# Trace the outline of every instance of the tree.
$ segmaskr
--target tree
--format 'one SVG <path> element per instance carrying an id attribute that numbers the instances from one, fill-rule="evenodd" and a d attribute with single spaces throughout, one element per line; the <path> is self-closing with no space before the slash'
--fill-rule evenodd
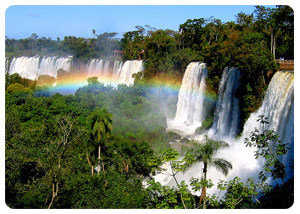
<path id="1" fill-rule="evenodd" d="M 124 56 L 125 59 L 137 59 L 139 56 L 139 51 L 141 51 L 145 49 L 144 44 L 144 38 L 143 33 L 144 31 L 138 26 L 137 25 L 138 30 L 134 31 L 129 31 L 123 34 L 123 38 L 121 39 L 122 49 L 126 52 Z"/>
<path id="2" fill-rule="evenodd" d="M 92 113 L 91 117 L 92 123 L 92 135 L 94 143 L 98 146 L 98 174 L 100 173 L 101 169 L 101 143 L 107 143 L 107 140 L 111 137 L 112 127 L 112 115 L 105 109 L 97 109 Z M 102 169 L 104 172 L 104 166 L 102 161 Z"/>
<path id="3" fill-rule="evenodd" d="M 188 144 L 188 148 L 186 152 L 186 153 L 189 157 L 189 160 L 195 160 L 189 163 L 189 167 L 198 162 L 203 163 L 204 167 L 203 168 L 203 176 L 201 179 L 201 186 L 202 190 L 199 202 L 199 207 L 203 202 L 203 207 L 205 210 L 206 206 L 206 190 L 207 186 L 211 185 L 209 181 L 207 179 L 207 174 L 208 166 L 214 166 L 217 170 L 221 171 L 224 175 L 227 175 L 229 171 L 232 167 L 231 163 L 224 159 L 220 158 L 214 158 L 215 154 L 221 149 L 224 148 L 229 147 L 229 144 L 223 141 L 218 141 L 211 139 L 206 135 L 205 134 L 203 142 L 190 141 Z M 200 183 L 198 182 L 196 181 L 196 183 Z"/>
<path id="4" fill-rule="evenodd" d="M 249 15 L 242 12 L 241 12 L 236 15 L 237 23 L 243 28 L 250 28 L 252 26 L 254 18 L 253 19 L 253 14 L 251 14 Z"/>
<path id="5" fill-rule="evenodd" d="M 254 154 L 256 159 L 263 157 L 265 161 L 263 169 L 259 172 L 259 177 L 264 183 L 270 175 L 274 180 L 278 178 L 282 180 L 282 183 L 284 183 L 284 179 L 286 175 L 285 166 L 280 160 L 279 157 L 286 154 L 289 148 L 287 144 L 284 143 L 279 140 L 279 135 L 274 132 L 276 131 L 270 130 L 263 130 L 261 133 L 256 127 L 253 132 L 251 132 L 249 137 L 245 138 L 245 143 L 247 147 L 256 147 L 257 149 Z M 264 124 L 268 124 L 267 118 L 262 115 L 260 115 L 257 121 L 259 121 L 264 127 Z"/>
<path id="6" fill-rule="evenodd" d="M 191 159 L 185 158 L 181 161 L 176 160 L 179 158 L 179 152 L 172 148 L 167 149 L 169 150 L 164 151 L 160 161 L 164 162 L 164 163 L 168 162 L 170 163 L 171 173 L 167 172 L 167 171 L 163 173 L 166 174 L 170 176 L 172 176 L 176 183 L 177 187 L 179 191 L 178 192 L 180 195 L 180 199 L 182 204 L 185 209 L 187 209 L 184 198 L 187 198 L 182 196 L 185 194 L 187 194 L 187 189 L 182 187 L 186 184 L 182 183 L 178 183 L 176 176 L 178 173 L 183 171 L 187 169 L 186 168 L 190 160 Z M 182 190 L 185 189 L 185 191 Z"/>
<path id="7" fill-rule="evenodd" d="M 95 56 L 95 52 L 93 48 L 93 44 L 91 40 L 79 37 L 80 38 L 78 38 L 74 36 L 65 36 L 63 41 L 62 44 L 66 52 L 71 51 L 71 53 L 73 56 L 75 60 L 79 60 L 85 62 L 89 61 L 87 60 Z"/>
<path id="8" fill-rule="evenodd" d="M 255 23 L 257 30 L 263 33 L 270 38 L 269 42 L 270 46 L 270 49 L 272 53 L 274 58 L 279 56 L 280 57 L 284 57 L 293 58 L 294 56 L 293 49 L 294 51 L 294 13 L 292 8 L 288 6 L 277 6 L 277 8 L 267 8 L 263 6 L 256 6 L 254 12 L 256 20 Z M 280 50 L 279 54 L 275 53 L 278 48 Z"/>
<path id="9" fill-rule="evenodd" d="M 278 37 L 277 35 L 276 42 L 276 57 L 277 59 L 282 57 L 286 59 L 294 59 L 294 12 L 292 8 L 286 5 L 279 5 L 281 6 L 277 6 L 276 11 L 277 9 L 276 18 L 276 26 L 278 26 L 279 30 Z"/>
<path id="10" fill-rule="evenodd" d="M 96 41 L 96 45 L 95 50 L 96 50 L 99 57 L 108 56 L 110 55 L 112 50 L 117 49 L 119 49 L 119 41 L 116 39 L 113 38 L 118 34 L 116 32 L 112 32 L 112 33 L 105 32 L 105 33 L 99 35 L 95 35 L 97 36 Z"/>
<path id="11" fill-rule="evenodd" d="M 51 184 L 51 194 L 52 192 L 51 200 L 47 208 L 50 209 L 55 199 L 58 195 L 60 181 L 62 174 L 64 170 L 62 168 L 64 164 L 67 160 L 66 153 L 69 147 L 79 138 L 81 134 L 80 130 L 75 131 L 75 127 L 76 119 L 69 116 L 56 117 L 55 127 L 57 136 L 52 140 L 50 142 L 43 150 L 45 156 L 40 159 L 40 164 L 46 173 L 48 177 Z M 45 203 L 47 203 L 48 196 Z"/>

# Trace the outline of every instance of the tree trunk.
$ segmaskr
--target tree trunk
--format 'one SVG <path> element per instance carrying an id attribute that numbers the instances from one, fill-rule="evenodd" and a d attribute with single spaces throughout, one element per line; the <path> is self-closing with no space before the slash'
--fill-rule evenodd
<path id="1" fill-rule="evenodd" d="M 58 172 L 56 173 L 54 173 L 54 180 L 52 184 L 52 198 L 50 203 L 48 207 L 48 209 L 50 209 L 52 205 L 54 200 L 56 197 L 58 193 L 58 183 L 57 174 L 58 174 L 61 167 L 61 155 L 59 155 L 58 160 Z"/>
<path id="2" fill-rule="evenodd" d="M 91 173 L 93 177 L 94 171 L 94 167 L 91 163 L 89 159 L 88 152 L 87 153 L 87 160 L 88 162 L 91 167 Z"/>
<path id="3" fill-rule="evenodd" d="M 176 178 L 176 174 L 178 173 L 174 173 L 172 165 L 172 162 L 170 162 L 170 164 L 172 172 L 172 176 L 174 179 L 178 188 L 178 191 L 180 189 L 179 184 Z M 187 209 L 184 201 L 182 195 L 182 193 L 180 193 L 182 203 L 184 207 L 184 209 Z"/>
<path id="4" fill-rule="evenodd" d="M 203 209 L 206 209 L 206 187 L 205 185 L 202 189 L 202 192 L 200 198 L 199 203 L 198 205 L 200 206 L 203 200 Z M 203 174 L 204 172 L 203 180 L 206 181 L 207 173 L 207 163 L 204 163 Z"/>
<path id="5" fill-rule="evenodd" d="M 276 54 L 276 37 L 274 33 L 273 40 L 273 50 L 272 54 L 273 54 L 275 60 Z"/>
<path id="6" fill-rule="evenodd" d="M 100 161 L 101 155 L 101 148 L 99 143 L 98 150 L 98 175 L 100 173 L 101 169 L 101 159 Z"/>
<path id="7" fill-rule="evenodd" d="M 48 207 L 48 209 L 50 209 L 52 205 L 54 200 L 58 193 L 58 183 L 57 181 L 55 185 L 55 183 L 52 184 L 52 198 L 50 203 Z M 55 187 L 56 185 L 56 189 Z"/>
<path id="8" fill-rule="evenodd" d="M 276 44 L 276 38 L 275 33 L 273 29 L 271 29 L 271 52 L 273 55 L 273 56 L 275 60 L 275 56 Z"/>
<path id="9" fill-rule="evenodd" d="M 208 43 L 208 45 L 210 45 L 212 38 L 211 36 Z"/>

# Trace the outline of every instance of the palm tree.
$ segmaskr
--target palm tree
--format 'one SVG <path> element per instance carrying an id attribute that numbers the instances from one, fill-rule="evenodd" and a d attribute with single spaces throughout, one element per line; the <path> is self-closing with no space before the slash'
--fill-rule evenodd
<path id="1" fill-rule="evenodd" d="M 93 112 L 91 116 L 92 122 L 92 134 L 94 141 L 98 147 L 98 173 L 100 172 L 101 166 L 101 143 L 107 143 L 107 140 L 111 137 L 112 125 L 112 115 L 105 109 L 98 109 Z M 103 169 L 104 171 L 104 166 Z"/>
<path id="2" fill-rule="evenodd" d="M 221 158 L 214 158 L 215 154 L 222 148 L 229 147 L 229 144 L 223 141 L 218 141 L 210 139 L 206 134 L 204 138 L 203 142 L 190 141 L 188 144 L 188 148 L 186 152 L 187 155 L 188 153 L 193 160 L 189 165 L 188 168 L 189 168 L 194 164 L 198 162 L 199 162 L 203 163 L 204 167 L 203 168 L 203 176 L 201 179 L 202 181 L 206 181 L 207 177 L 207 172 L 208 166 L 213 166 L 218 170 L 222 172 L 225 176 L 227 175 L 230 169 L 232 169 L 232 164 L 226 160 Z M 205 184 L 202 188 L 202 190 L 199 202 L 199 207 L 203 201 L 203 207 L 205 210 L 206 206 L 206 188 Z"/>

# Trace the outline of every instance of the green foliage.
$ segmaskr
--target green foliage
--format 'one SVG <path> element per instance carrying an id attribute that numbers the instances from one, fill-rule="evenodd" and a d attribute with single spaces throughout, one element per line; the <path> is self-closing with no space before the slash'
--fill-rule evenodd
<path id="1" fill-rule="evenodd" d="M 213 117 L 211 116 L 209 117 L 203 121 L 201 127 L 199 127 L 195 130 L 195 134 L 201 133 L 201 131 L 209 129 L 212 125 L 213 123 Z"/>
<path id="2" fill-rule="evenodd" d="M 183 180 L 183 182 L 179 184 L 179 188 L 178 189 L 167 187 L 169 186 L 163 186 L 158 182 L 156 182 L 152 180 L 151 179 L 148 183 L 147 191 L 149 195 L 149 200 L 147 208 L 170 209 L 174 209 L 193 208 L 193 197 L 189 192 L 186 185 Z M 184 201 L 184 203 L 181 202 Z"/>
<path id="3" fill-rule="evenodd" d="M 90 116 L 89 120 L 91 121 L 92 127 L 92 134 L 94 138 L 95 142 L 99 143 L 104 140 L 108 139 L 111 137 L 112 127 L 112 115 L 105 109 L 95 109 Z"/>
<path id="4" fill-rule="evenodd" d="M 146 207 L 147 196 L 141 182 L 159 167 L 160 162 L 155 162 L 156 156 L 147 141 L 155 147 L 155 142 L 167 142 L 167 135 L 162 127 L 156 125 L 160 114 L 154 117 L 149 114 L 153 104 L 143 97 L 147 95 L 144 89 L 138 87 L 132 88 L 125 86 L 120 86 L 119 90 L 114 90 L 110 87 L 106 87 L 92 78 L 88 85 L 77 91 L 75 95 L 63 96 L 59 94 L 49 96 L 46 88 L 39 87 L 33 92 L 27 93 L 28 89 L 18 83 L 11 84 L 6 94 L 6 177 L 6 202 L 10 207 L 19 208 L 139 208 Z M 56 118 L 64 118 L 71 115 L 76 122 L 72 127 L 69 137 L 81 134 L 69 144 L 62 144 L 60 140 L 65 138 L 60 135 L 63 125 L 59 123 Z M 91 145 L 98 143 L 93 140 L 99 139 L 102 144 L 101 158 L 104 168 L 99 174 L 91 176 L 91 167 L 87 161 L 87 151 L 90 160 L 95 166 L 97 158 L 97 147 Z M 110 112 L 99 107 L 109 107 L 120 121 L 112 122 Z M 93 129 L 103 131 L 103 121 L 107 125 L 102 137 L 98 138 L 98 131 L 94 132 L 96 138 L 93 138 Z M 89 99 L 95 100 L 93 106 L 99 108 L 82 108 Z M 112 124 L 118 129 L 107 135 L 111 130 Z M 108 143 L 106 143 L 106 137 L 110 137 Z M 114 95 L 115 99 L 110 99 Z M 106 121 L 111 121 L 109 125 Z M 128 120 L 130 118 L 136 121 Z"/>
<path id="5" fill-rule="evenodd" d="M 241 180 L 238 176 L 233 179 L 228 181 L 220 180 L 219 180 L 218 184 L 218 188 L 220 192 L 226 190 L 226 191 L 222 199 L 218 199 L 220 198 L 215 194 L 208 199 L 209 203 L 210 204 L 208 205 L 213 207 L 217 205 L 217 206 L 231 209 L 240 208 L 244 209 L 255 208 L 256 205 L 255 205 L 254 201 L 258 201 L 259 191 L 258 187 L 255 183 L 253 178 L 248 178 L 246 182 L 241 182 Z"/>
<path id="6" fill-rule="evenodd" d="M 194 160 L 191 164 L 191 165 L 195 163 L 196 162 L 202 162 L 206 164 L 214 166 L 219 170 L 225 175 L 227 175 L 229 171 L 232 167 L 231 163 L 225 160 L 226 159 L 214 158 L 214 157 L 218 150 L 229 147 L 229 144 L 223 141 L 216 141 L 212 139 L 208 138 L 209 137 L 205 135 L 203 140 L 201 143 L 193 141 L 189 142 L 189 143 L 186 149 L 185 153 L 190 155 Z"/>
<path id="7" fill-rule="evenodd" d="M 38 78 L 37 85 L 46 86 L 52 86 L 55 82 L 55 77 L 54 77 L 47 75 L 40 75 Z"/>
<path id="8" fill-rule="evenodd" d="M 202 189 L 200 199 L 198 205 L 199 207 L 202 203 L 204 210 L 206 207 L 206 189 L 212 187 L 213 185 L 211 181 L 207 179 L 207 174 L 208 166 L 214 166 L 217 170 L 222 172 L 226 176 L 231 168 L 232 170 L 232 164 L 226 160 L 221 158 L 215 158 L 217 151 L 223 148 L 229 147 L 229 144 L 223 141 L 217 141 L 209 138 L 206 134 L 201 143 L 194 141 L 188 142 L 188 146 L 184 160 L 189 160 L 185 162 L 186 166 L 184 170 L 185 171 L 193 165 L 198 162 L 203 163 L 204 167 L 203 168 L 203 176 L 200 178 L 202 179 L 194 178 L 191 181 L 192 188 L 195 190 L 199 190 Z"/>
<path id="9" fill-rule="evenodd" d="M 196 192 L 202 190 L 203 187 L 209 188 L 213 187 L 214 184 L 213 184 L 211 179 L 205 180 L 198 178 L 191 178 L 190 181 L 190 185 L 192 188 L 192 190 Z"/>
<path id="10" fill-rule="evenodd" d="M 264 157 L 265 161 L 263 170 L 259 173 L 259 177 L 262 181 L 266 181 L 267 177 L 271 176 L 274 180 L 280 178 L 284 184 L 284 179 L 286 175 L 285 168 L 284 164 L 280 161 L 279 157 L 286 154 L 289 148 L 288 148 L 287 144 L 282 143 L 279 139 L 279 136 L 272 130 L 265 130 L 261 133 L 256 127 L 252 133 L 251 131 L 249 138 L 245 138 L 245 142 L 246 146 L 252 147 L 253 146 L 257 148 L 254 154 L 255 158 Z M 258 120 L 261 124 L 263 126 L 268 123 L 267 118 L 262 115 L 260 115 Z"/>
<path id="11" fill-rule="evenodd" d="M 22 85 L 27 88 L 29 88 L 33 90 L 34 90 L 37 83 L 36 81 L 31 80 L 24 78 L 22 78 L 19 74 L 15 73 L 10 75 L 7 73 L 6 72 L 5 84 L 5 88 L 7 91 L 8 86 L 13 84 L 18 83 Z"/>

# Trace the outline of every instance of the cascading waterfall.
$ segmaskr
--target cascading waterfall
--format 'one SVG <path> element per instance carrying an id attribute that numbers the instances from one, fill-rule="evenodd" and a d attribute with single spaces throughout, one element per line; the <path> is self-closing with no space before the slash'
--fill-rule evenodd
<path id="1" fill-rule="evenodd" d="M 114 71 L 110 68 L 110 61 L 108 61 L 106 60 L 104 64 L 104 69 L 103 74 L 105 77 L 109 77 L 112 76 L 112 72 Z"/>
<path id="2" fill-rule="evenodd" d="M 68 71 L 69 71 L 70 67 L 70 58 L 66 58 L 48 57 L 43 57 L 40 63 L 39 68 L 39 76 L 42 75 L 47 75 L 52 76 L 56 78 L 57 76 L 57 70 L 62 69 Z"/>
<path id="3" fill-rule="evenodd" d="M 294 74 L 289 72 L 276 72 L 272 78 L 267 91 L 262 105 L 257 112 L 251 114 L 249 118 L 245 124 L 243 131 L 243 137 L 247 137 L 254 128 L 252 127 L 257 127 L 259 131 L 263 131 L 263 129 L 271 129 L 275 131 L 283 138 L 285 137 L 285 131 L 284 131 L 288 124 L 288 118 L 289 112 L 293 109 L 294 97 Z M 259 115 L 263 115 L 268 118 L 269 124 L 265 124 L 263 127 L 257 120 Z"/>
<path id="4" fill-rule="evenodd" d="M 239 81 L 240 73 L 239 69 L 226 67 L 223 72 L 219 87 L 218 94 L 218 98 L 214 115 L 214 119 L 213 124 L 211 128 L 208 133 L 208 136 L 212 138 L 234 138 L 239 131 L 240 114 L 239 111 L 239 100 L 234 96 L 239 86 Z"/>
<path id="5" fill-rule="evenodd" d="M 100 82 L 102 81 L 106 83 L 108 82 L 113 85 L 121 84 L 132 85 L 134 82 L 134 78 L 132 78 L 132 75 L 139 72 L 143 70 L 143 61 L 141 60 L 132 60 L 126 61 L 123 65 L 123 63 L 118 61 L 114 61 L 113 66 L 114 67 L 111 67 L 112 63 L 110 61 L 106 61 L 101 59 L 93 59 L 87 64 L 86 68 L 87 66 L 88 77 L 92 77 L 94 76 L 98 77 Z"/>
<path id="6" fill-rule="evenodd" d="M 143 60 L 129 60 L 124 63 L 119 61 L 111 61 L 100 59 L 92 59 L 85 65 L 86 73 L 85 73 L 87 77 L 98 77 L 100 82 L 108 83 L 114 86 L 121 84 L 130 85 L 134 84 L 134 79 L 132 75 L 141 71 L 143 71 Z M 10 64 L 7 59 L 6 65 L 10 65 L 9 68 L 6 68 L 9 74 L 18 73 L 21 77 L 33 80 L 37 80 L 39 76 L 44 75 L 48 75 L 57 78 L 57 70 L 62 69 L 68 71 L 70 71 L 72 61 L 72 57 L 39 57 L 41 56 L 27 57 L 23 56 L 13 58 Z"/>
<path id="7" fill-rule="evenodd" d="M 267 91 L 262 105 L 257 112 L 252 113 L 247 121 L 244 126 L 242 137 L 242 139 L 250 135 L 251 132 L 254 131 L 255 126 L 261 133 L 264 130 L 272 130 L 276 132 L 279 136 L 281 141 L 289 145 L 290 149 L 288 154 L 283 157 L 284 163 L 287 167 L 288 170 L 289 164 L 290 159 L 294 159 L 294 97 L 294 74 L 289 72 L 276 72 L 272 78 Z M 263 115 L 269 119 L 266 120 L 270 123 L 268 124 L 261 125 L 257 120 L 259 115 Z"/>
<path id="8" fill-rule="evenodd" d="M 113 73 L 113 78 L 117 80 L 119 79 L 120 74 L 122 67 L 123 63 L 118 61 L 116 61 L 114 62 Z"/>
<path id="9" fill-rule="evenodd" d="M 103 59 L 93 59 L 87 64 L 86 68 L 87 66 L 88 77 L 100 77 L 102 76 L 103 68 Z"/>
<path id="10" fill-rule="evenodd" d="M 110 79 L 112 75 L 112 69 L 110 66 L 110 61 L 101 59 L 92 59 L 91 61 L 87 63 L 86 67 L 88 75 L 87 73 L 88 78 L 89 77 L 98 77 L 99 82 L 103 82 L 107 83 Z"/>
<path id="11" fill-rule="evenodd" d="M 261 131 L 268 129 L 272 129 L 279 135 L 281 140 L 289 145 L 290 149 L 288 153 L 283 157 L 283 161 L 286 166 L 287 174 L 287 178 L 292 177 L 293 175 L 293 169 L 290 173 L 289 165 L 289 161 L 294 158 L 294 86 L 294 74 L 287 72 L 276 72 L 269 85 L 261 107 L 255 112 L 251 114 L 244 126 L 242 136 L 238 139 L 231 138 L 228 142 L 231 147 L 221 150 L 217 155 L 217 157 L 223 158 L 232 163 L 233 168 L 226 177 L 221 173 L 217 171 L 214 167 L 209 167 L 208 170 L 207 178 L 212 180 L 215 185 L 212 189 L 208 189 L 208 193 L 211 194 L 218 192 L 216 185 L 219 179 L 230 180 L 237 176 L 241 178 L 244 182 L 247 178 L 252 177 L 258 180 L 258 172 L 262 169 L 263 163 L 263 159 L 255 159 L 254 154 L 255 148 L 246 147 L 244 143 L 244 138 L 249 136 L 251 132 L 256 128 Z M 193 167 L 183 174 L 179 172 L 176 176 L 177 181 L 180 182 L 183 180 L 188 181 L 193 177 L 201 177 L 202 173 L 203 164 L 199 163 L 194 165 Z M 164 185 L 168 185 L 172 186 L 176 185 L 174 180 L 171 176 L 167 176 L 163 174 L 160 174 L 153 177 Z M 257 120 L 259 115 L 263 115 L 268 118 L 269 123 L 263 127 Z M 229 76 L 227 82 L 229 87 L 234 87 L 236 81 L 231 81 L 232 85 L 228 84 Z M 219 122 L 228 123 L 228 120 L 223 120 L 219 116 Z M 223 101 L 231 102 L 235 99 L 223 99 Z M 202 139 L 203 135 L 201 136 L 195 136 L 195 139 Z M 170 167 L 166 163 L 166 169 L 170 172 Z M 232 134 L 229 130 L 228 135 Z M 219 84 L 221 88 L 223 83 Z M 225 88 L 223 95 L 224 95 L 226 90 Z"/>
<path id="12" fill-rule="evenodd" d="M 184 135 L 190 135 L 194 134 L 196 128 L 200 127 L 207 114 L 207 109 L 203 106 L 205 106 L 205 94 L 206 84 L 205 80 L 207 76 L 207 69 L 205 63 L 193 62 L 188 65 L 183 78 L 181 87 L 179 92 L 178 99 L 176 115 L 174 119 L 167 119 L 168 126 L 168 130 L 174 131 Z"/>
<path id="13" fill-rule="evenodd" d="M 54 77 L 58 76 L 57 75 L 57 70 L 62 69 L 69 71 L 71 64 L 71 57 L 63 57 L 59 58 L 55 57 L 43 57 L 41 60 L 41 57 L 37 56 L 32 57 L 28 57 L 22 56 L 24 57 L 13 58 L 13 59 L 10 64 L 9 73 L 12 74 L 17 73 L 23 78 L 32 79 L 30 80 L 35 80 L 41 75 L 48 75 Z"/>
<path id="14" fill-rule="evenodd" d="M 117 83 L 120 84 L 133 85 L 134 83 L 134 79 L 132 76 L 132 75 L 137 73 L 143 71 L 143 61 L 141 60 L 128 60 L 130 61 L 126 61 L 122 67 L 122 69 L 121 69 Z"/>
<path id="15" fill-rule="evenodd" d="M 33 57 L 23 57 L 13 58 L 13 59 L 10 65 L 9 74 L 12 74 L 17 73 L 23 78 L 25 78 L 33 80 L 37 79 L 38 75 L 39 65 L 39 57 L 37 56 Z"/>

